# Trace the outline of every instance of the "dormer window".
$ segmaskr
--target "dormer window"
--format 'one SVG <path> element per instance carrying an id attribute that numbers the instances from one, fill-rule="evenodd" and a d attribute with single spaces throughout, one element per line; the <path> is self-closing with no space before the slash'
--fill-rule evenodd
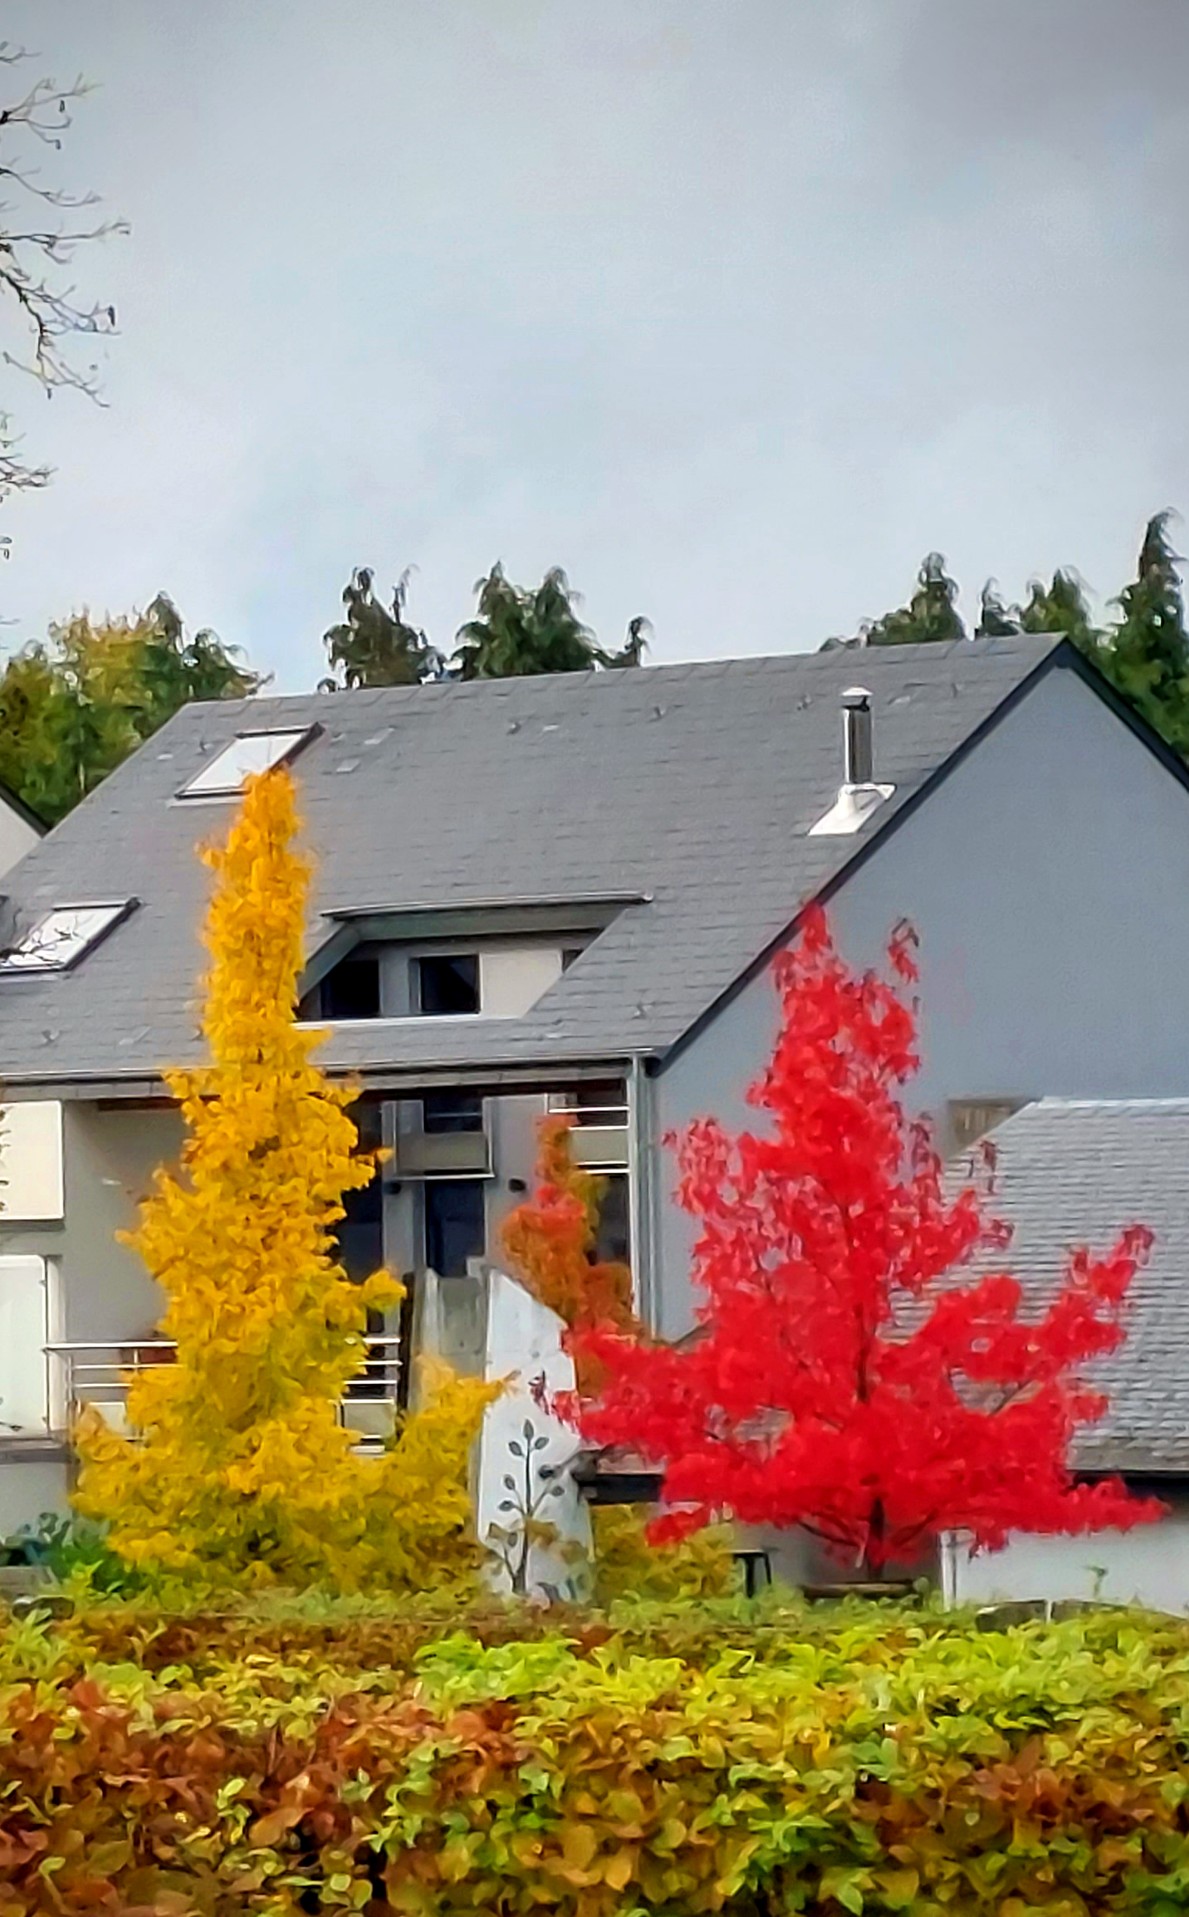
<path id="1" fill-rule="evenodd" d="M 67 971 L 99 943 L 133 908 L 135 901 L 129 900 L 116 903 L 68 905 L 54 908 L 45 914 L 0 956 L 0 975 L 36 975 Z"/>
<path id="2" fill-rule="evenodd" d="M 178 796 L 182 798 L 211 798 L 238 795 L 249 777 L 290 761 L 315 733 L 316 726 L 298 729 L 246 731 L 240 734 L 218 752 L 181 790 Z"/>

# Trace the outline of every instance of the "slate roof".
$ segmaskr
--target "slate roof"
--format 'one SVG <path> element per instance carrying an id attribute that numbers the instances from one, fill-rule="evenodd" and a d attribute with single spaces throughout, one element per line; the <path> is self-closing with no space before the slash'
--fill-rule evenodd
<path id="1" fill-rule="evenodd" d="M 1137 1474 L 1189 1471 L 1189 1102 L 1188 1098 L 1110 1102 L 1042 1100 L 1022 1110 L 992 1133 L 997 1152 L 995 1212 L 1015 1227 L 1011 1250 L 988 1260 L 986 1269 L 1011 1269 L 1023 1285 L 1029 1314 L 1042 1310 L 1061 1271 L 1066 1248 L 1082 1244 L 1105 1251 L 1127 1224 L 1146 1223 L 1157 1235 L 1150 1260 L 1133 1282 L 1128 1303 L 1128 1337 L 1118 1351 L 1087 1369 L 1087 1377 L 1111 1396 L 1110 1410 L 1099 1424 L 1085 1428 L 1076 1456 L 1084 1467 Z"/>
<path id="2" fill-rule="evenodd" d="M 68 975 L 0 980 L 0 1082 L 11 1085 L 141 1078 L 198 1056 L 194 983 L 203 963 L 198 934 L 209 877 L 194 857 L 195 844 L 226 829 L 228 805 L 175 801 L 175 793 L 239 730 L 319 724 L 323 731 L 294 761 L 310 840 L 319 864 L 309 949 L 326 939 L 327 913 L 348 908 L 642 894 L 648 902 L 625 908 L 525 1018 L 385 1022 L 339 1029 L 321 1056 L 332 1067 L 489 1067 L 654 1055 L 672 1044 L 1027 679 L 1053 661 L 1061 641 L 1022 636 L 979 642 L 805 654 L 630 670 L 196 705 L 182 710 L 19 864 L 6 883 L 18 925 L 52 905 L 137 898 L 140 907 Z M 896 793 L 857 837 L 806 837 L 835 796 L 840 776 L 839 693 L 857 680 L 872 690 L 878 778 L 895 782 Z"/>

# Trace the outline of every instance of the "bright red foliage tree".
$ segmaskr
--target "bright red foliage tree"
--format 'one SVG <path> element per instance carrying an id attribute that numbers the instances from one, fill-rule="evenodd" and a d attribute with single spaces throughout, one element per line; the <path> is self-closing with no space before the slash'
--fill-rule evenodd
<path id="1" fill-rule="evenodd" d="M 771 1116 L 767 1135 L 729 1137 L 714 1119 L 698 1120 L 679 1143 L 680 1202 L 702 1222 L 693 1258 L 702 1334 L 680 1347 L 646 1347 L 605 1324 L 578 1334 L 583 1350 L 604 1368 L 598 1399 L 575 1408 L 584 1435 L 598 1444 L 627 1444 L 664 1469 L 665 1514 L 653 1528 L 656 1538 L 686 1535 L 723 1511 L 747 1523 L 801 1526 L 869 1569 L 912 1560 L 938 1531 L 962 1532 L 974 1548 L 1000 1546 L 1011 1531 L 1076 1532 L 1152 1520 L 1162 1507 L 1130 1497 L 1121 1482 L 1075 1483 L 1067 1461 L 1075 1429 L 1101 1416 L 1107 1401 L 1081 1378 L 1080 1366 L 1119 1345 L 1127 1287 L 1152 1243 L 1146 1227 L 1131 1225 L 1103 1257 L 1078 1249 L 1042 1318 L 1021 1321 L 1021 1287 L 1006 1271 L 960 1287 L 947 1277 L 984 1250 L 1005 1248 L 1011 1232 L 984 1212 L 991 1178 L 949 1196 L 927 1124 L 907 1119 L 896 1092 L 917 1070 L 913 934 L 900 930 L 888 946 L 893 978 L 852 974 L 834 948 L 824 912 L 815 907 L 774 969 L 783 1017 L 772 1063 L 748 1097 Z"/>

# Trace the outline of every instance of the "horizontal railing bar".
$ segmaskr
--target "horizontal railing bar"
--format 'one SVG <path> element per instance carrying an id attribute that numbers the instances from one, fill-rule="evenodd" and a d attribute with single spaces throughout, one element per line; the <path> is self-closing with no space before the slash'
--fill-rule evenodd
<path id="1" fill-rule="evenodd" d="M 164 1340 L 109 1339 L 101 1341 L 58 1343 L 47 1344 L 42 1349 L 50 1355 L 70 1355 L 77 1352 L 176 1350 L 176 1341 Z M 359 1338 L 369 1348 L 391 1349 L 399 1347 L 403 1341 L 399 1335 L 361 1333 Z"/>
<path id="2" fill-rule="evenodd" d="M 175 1341 L 150 1339 L 114 1338 L 105 1340 L 57 1342 L 44 1345 L 43 1350 L 52 1355 L 67 1355 L 77 1352 L 115 1350 L 172 1350 L 176 1348 Z"/>
<path id="3" fill-rule="evenodd" d="M 59 1341 L 44 1345 L 44 1355 L 62 1365 L 62 1403 L 65 1432 L 70 1430 L 83 1407 L 90 1403 L 110 1416 L 126 1409 L 129 1388 L 134 1381 L 174 1359 L 177 1342 L 163 1338 Z M 399 1334 L 360 1332 L 360 1364 L 335 1402 L 339 1423 L 348 1429 L 353 1409 L 388 1407 L 395 1417 L 399 1383 L 403 1370 L 403 1340 Z M 383 1434 L 360 1432 L 357 1440 L 363 1446 L 384 1444 Z"/>

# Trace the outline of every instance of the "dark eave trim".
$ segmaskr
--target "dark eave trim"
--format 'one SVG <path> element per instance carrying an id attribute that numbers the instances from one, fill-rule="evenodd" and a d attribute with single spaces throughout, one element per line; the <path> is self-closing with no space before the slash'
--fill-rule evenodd
<path id="1" fill-rule="evenodd" d="M 1123 1480 L 1129 1491 L 1138 1496 L 1152 1496 L 1160 1498 L 1189 1487 L 1189 1464 L 1150 1463 L 1146 1465 L 1129 1462 L 1114 1466 L 1095 1464 L 1075 1465 L 1075 1475 L 1079 1481 L 1097 1483 L 1118 1478 Z"/>
<path id="2" fill-rule="evenodd" d="M 43 818 L 14 791 L 6 785 L 0 783 L 0 800 L 10 808 L 25 823 L 42 838 L 52 829 L 47 821 Z"/>
<path id="3" fill-rule="evenodd" d="M 1185 790 L 1189 792 L 1189 764 L 1117 690 L 1093 662 L 1067 640 L 1050 657 L 1057 666 L 1072 670 L 1089 686 L 1166 771 L 1170 772 Z"/>
<path id="4" fill-rule="evenodd" d="M 331 1082 L 356 1084 L 362 1093 L 398 1098 L 416 1096 L 423 1090 L 464 1088 L 483 1091 L 492 1096 L 502 1093 L 532 1094 L 563 1090 L 572 1085 L 627 1075 L 633 1060 L 622 1053 L 605 1053 L 584 1058 L 467 1065 L 327 1065 L 323 1068 Z M 123 1079 L 106 1076 L 59 1078 L 10 1077 L 4 1080 L 5 1101 L 13 1103 L 51 1099 L 66 1103 L 157 1106 L 173 1102 L 161 1077 L 140 1073 Z"/>
<path id="5" fill-rule="evenodd" d="M 593 907 L 621 908 L 625 906 L 650 902 L 651 894 L 637 890 L 563 894 L 506 896 L 447 902 L 417 901 L 403 904 L 390 902 L 326 908 L 324 916 L 332 920 L 351 920 L 374 917 L 435 917 L 446 911 L 479 915 L 540 910 L 582 911 Z"/>
<path id="6" fill-rule="evenodd" d="M 852 856 L 809 898 L 805 899 L 773 939 L 661 1054 L 647 1062 L 650 1075 L 661 1075 L 768 965 L 788 943 L 810 903 L 828 903 L 849 879 L 926 803 L 944 782 L 1053 669 L 1073 669 L 1124 718 L 1134 732 L 1189 789 L 1189 769 L 1136 714 L 1125 708 L 1103 678 L 1079 653 L 1067 638 L 1054 645 L 996 706 L 856 850 Z"/>

